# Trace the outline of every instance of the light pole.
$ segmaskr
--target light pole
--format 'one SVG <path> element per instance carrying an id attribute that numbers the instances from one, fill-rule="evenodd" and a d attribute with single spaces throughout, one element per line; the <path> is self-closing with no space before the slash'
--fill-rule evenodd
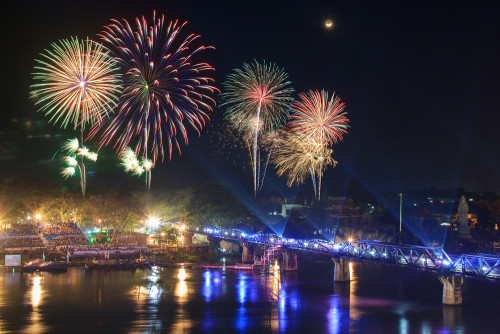
<path id="1" fill-rule="evenodd" d="M 400 228 L 399 230 L 401 234 L 402 231 L 402 197 L 403 197 L 402 193 L 399 194 L 400 200 Z"/>

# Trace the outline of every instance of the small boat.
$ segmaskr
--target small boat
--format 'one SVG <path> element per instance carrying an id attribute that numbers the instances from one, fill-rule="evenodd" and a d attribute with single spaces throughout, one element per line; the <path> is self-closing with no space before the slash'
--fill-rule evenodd
<path id="1" fill-rule="evenodd" d="M 25 266 L 21 266 L 21 271 L 24 272 L 34 272 L 38 271 L 55 272 L 67 271 L 67 266 L 65 263 L 50 261 L 46 262 L 40 259 L 39 259 L 28 262 Z"/>
<path id="2" fill-rule="evenodd" d="M 102 261 L 92 261 L 85 263 L 85 269 L 89 270 L 92 269 L 121 269 L 128 270 L 143 269 L 147 269 L 151 270 L 152 268 L 151 264 L 147 261 L 124 262 L 120 261 L 106 261 L 100 260 Z"/>

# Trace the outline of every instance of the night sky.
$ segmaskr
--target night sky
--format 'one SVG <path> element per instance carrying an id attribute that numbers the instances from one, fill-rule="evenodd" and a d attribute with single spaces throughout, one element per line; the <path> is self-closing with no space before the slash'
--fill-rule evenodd
<path id="1" fill-rule="evenodd" d="M 216 46 L 216 50 L 207 54 L 207 59 L 216 69 L 216 84 L 218 88 L 231 70 L 255 59 L 275 62 L 287 71 L 297 93 L 312 89 L 324 89 L 337 92 L 346 103 L 351 122 L 350 132 L 335 149 L 334 158 L 340 162 L 337 168 L 328 170 L 324 180 L 326 187 L 345 192 L 353 186 L 373 193 L 384 190 L 406 191 L 411 189 L 463 187 L 470 191 L 500 191 L 500 93 L 500 3 L 492 1 L 449 2 L 433 1 L 323 1 L 284 2 L 280 3 L 232 1 L 221 3 L 209 1 L 124 1 L 111 2 L 97 1 L 32 2 L 12 1 L 2 12 L 2 94 L 0 136 L 0 178 L 25 174 L 56 178 L 61 160 L 50 160 L 63 141 L 73 135 L 47 123 L 43 115 L 37 111 L 28 97 L 35 57 L 56 40 L 73 36 L 94 38 L 112 18 L 126 18 L 130 21 L 143 14 L 149 21 L 154 9 L 172 19 L 189 20 L 187 31 L 202 34 L 203 44 Z M 209 176 L 217 177 L 207 165 L 214 156 L 207 153 L 206 132 L 199 140 L 192 130 L 189 146 L 183 148 L 182 156 L 174 155 L 172 160 L 155 169 L 153 177 L 170 178 L 181 184 Z M 127 179 L 106 149 L 101 153 L 103 164 L 109 166 L 102 173 Z M 328 17 L 335 21 L 335 28 L 327 31 L 323 24 Z M 284 185 L 286 179 L 276 180 Z"/>

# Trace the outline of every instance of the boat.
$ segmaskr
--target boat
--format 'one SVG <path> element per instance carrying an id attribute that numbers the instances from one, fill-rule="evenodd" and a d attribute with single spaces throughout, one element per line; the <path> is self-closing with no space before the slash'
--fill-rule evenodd
<path id="1" fill-rule="evenodd" d="M 151 263 L 147 261 L 127 261 L 105 260 L 96 260 L 86 261 L 85 266 L 85 270 L 94 269 L 122 269 L 126 270 L 145 269 L 152 269 Z"/>
<path id="2" fill-rule="evenodd" d="M 52 261 L 47 261 L 47 262 L 40 259 L 36 259 L 27 263 L 23 266 L 21 267 L 21 271 L 24 272 L 35 272 L 39 271 L 52 272 L 56 272 L 67 271 L 67 265 L 64 263 Z"/>

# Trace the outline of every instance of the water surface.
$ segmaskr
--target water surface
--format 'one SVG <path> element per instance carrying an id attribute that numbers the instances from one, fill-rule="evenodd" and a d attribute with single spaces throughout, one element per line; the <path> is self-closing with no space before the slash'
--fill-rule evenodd
<path id="1" fill-rule="evenodd" d="M 466 304 L 460 307 L 441 306 L 442 287 L 436 276 L 428 273 L 374 264 L 354 264 L 352 268 L 354 279 L 351 283 L 337 284 L 332 283 L 333 267 L 329 263 L 306 264 L 297 272 L 290 273 L 268 272 L 253 272 L 153 267 L 152 271 L 110 271 L 100 270 L 86 271 L 80 268 L 70 268 L 67 273 L 34 275 L 0 270 L 0 333 L 76 333 L 80 332 L 123 333 L 376 333 L 500 333 L 496 320 L 499 311 L 500 283 L 466 280 L 464 295 Z"/>

